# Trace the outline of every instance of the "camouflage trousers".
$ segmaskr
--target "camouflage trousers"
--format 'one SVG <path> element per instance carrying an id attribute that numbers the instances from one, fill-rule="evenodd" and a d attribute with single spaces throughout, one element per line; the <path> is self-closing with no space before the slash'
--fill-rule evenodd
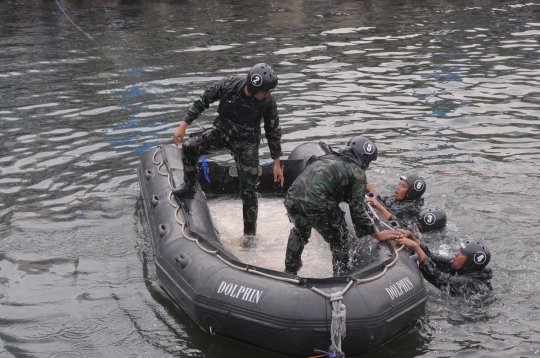
<path id="1" fill-rule="evenodd" d="M 293 201 L 286 198 L 285 204 L 290 220 L 295 226 L 291 229 L 287 245 L 285 263 L 286 270 L 294 274 L 301 268 L 302 264 L 301 257 L 305 246 L 308 242 L 311 235 L 312 228 L 316 229 L 329 244 L 332 252 L 333 276 L 343 276 L 348 274 L 348 268 L 350 241 L 348 229 L 344 219 L 344 213 L 339 209 L 333 211 L 329 211 L 321 215 L 307 215 L 299 210 L 299 206 Z"/>
<path id="2" fill-rule="evenodd" d="M 197 168 L 197 164 L 200 156 L 210 154 L 226 148 L 231 150 L 238 172 L 243 210 L 244 230 L 245 234 L 254 235 L 256 231 L 256 224 L 258 213 L 258 202 L 256 194 L 256 188 L 258 184 L 259 146 L 260 138 L 253 136 L 246 138 L 232 138 L 222 133 L 217 128 L 211 128 L 190 137 L 182 146 L 182 160 L 184 167 L 184 180 L 189 183 L 196 183 L 198 175 Z"/>

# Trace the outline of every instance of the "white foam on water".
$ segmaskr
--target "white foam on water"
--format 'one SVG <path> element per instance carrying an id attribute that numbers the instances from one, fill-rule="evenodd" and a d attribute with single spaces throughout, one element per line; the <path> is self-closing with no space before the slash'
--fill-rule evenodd
<path id="1" fill-rule="evenodd" d="M 259 198 L 259 209 L 257 225 L 257 235 L 254 248 L 246 248 L 242 247 L 243 239 L 243 228 L 242 203 L 240 199 L 227 199 L 209 200 L 208 203 L 213 220 L 220 233 L 220 238 L 225 246 L 244 263 L 278 271 L 284 271 L 285 254 L 289 233 L 293 225 L 289 222 L 282 198 Z M 299 272 L 299 276 L 323 278 L 332 276 L 331 252 L 329 246 L 316 231 L 312 229 L 312 235 L 302 254 L 303 267 Z"/>

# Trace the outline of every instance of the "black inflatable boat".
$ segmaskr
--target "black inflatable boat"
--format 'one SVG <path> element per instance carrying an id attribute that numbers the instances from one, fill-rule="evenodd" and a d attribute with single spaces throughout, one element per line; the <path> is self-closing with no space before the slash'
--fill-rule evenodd
<path id="1" fill-rule="evenodd" d="M 247 265 L 240 261 L 221 243 L 205 199 L 211 196 L 238 194 L 238 182 L 235 169 L 204 160 L 200 165 L 199 190 L 191 197 L 176 198 L 170 190 L 183 182 L 183 173 L 179 149 L 171 145 L 156 148 L 143 155 L 138 170 L 141 191 L 148 220 L 158 278 L 162 287 L 191 317 L 204 331 L 267 350 L 294 357 L 314 356 L 314 349 L 327 351 L 332 342 L 340 347 L 347 357 L 360 355 L 376 348 L 408 329 L 423 314 L 427 298 L 424 282 L 416 263 L 406 250 L 399 251 L 392 243 L 380 243 L 371 237 L 354 239 L 352 261 L 354 266 L 349 277 L 331 277 L 323 279 L 293 276 L 285 273 Z M 274 187 L 271 164 L 260 166 L 260 195 L 278 195 L 283 193 L 297 174 L 299 163 L 309 154 L 319 156 L 327 153 L 327 148 L 316 143 L 307 143 L 293 152 L 288 160 L 282 160 L 286 181 L 285 189 Z M 339 330 L 337 319 L 346 318 L 346 336 L 343 327 Z M 331 338 L 331 327 L 335 334 Z"/>

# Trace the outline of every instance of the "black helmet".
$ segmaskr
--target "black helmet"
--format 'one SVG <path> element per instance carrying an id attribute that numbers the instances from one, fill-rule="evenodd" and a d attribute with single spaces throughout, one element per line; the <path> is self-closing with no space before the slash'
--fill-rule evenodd
<path id="1" fill-rule="evenodd" d="M 491 256 L 489 251 L 485 245 L 478 241 L 468 241 L 470 240 L 459 243 L 461 248 L 467 256 L 467 259 L 462 268 L 461 271 L 468 272 L 473 272 L 480 271 L 486 267 L 490 261 Z"/>
<path id="2" fill-rule="evenodd" d="M 269 92 L 276 87 L 278 83 L 278 79 L 276 74 L 270 66 L 264 63 L 259 63 L 252 67 L 249 72 L 247 76 L 247 87 L 248 91 L 252 96 L 261 91 Z"/>
<path id="3" fill-rule="evenodd" d="M 419 214 L 417 218 L 417 222 L 420 226 L 420 232 L 427 232 L 441 229 L 445 227 L 447 222 L 447 217 L 445 213 L 442 209 L 436 208 L 429 208 L 422 210 Z"/>
<path id="4" fill-rule="evenodd" d="M 426 184 L 425 180 L 421 177 L 415 174 L 407 174 L 400 177 L 401 180 L 403 180 L 409 184 L 409 188 L 406 193 L 404 200 L 414 200 L 420 198 L 424 193 L 426 189 Z"/>
<path id="5" fill-rule="evenodd" d="M 347 144 L 347 148 L 348 147 L 352 148 L 356 155 L 362 162 L 362 168 L 367 167 L 371 162 L 376 160 L 378 152 L 375 144 L 365 137 L 361 136 L 356 136 L 351 138 Z"/>

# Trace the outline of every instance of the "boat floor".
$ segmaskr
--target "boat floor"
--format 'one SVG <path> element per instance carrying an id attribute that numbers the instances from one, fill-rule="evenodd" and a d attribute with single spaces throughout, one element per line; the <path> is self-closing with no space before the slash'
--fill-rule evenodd
<path id="1" fill-rule="evenodd" d="M 258 234 L 254 242 L 245 243 L 243 235 L 242 202 L 238 199 L 222 198 L 207 201 L 209 206 L 213 220 L 220 233 L 220 239 L 225 247 L 229 250 L 244 263 L 278 271 L 284 271 L 285 254 L 289 233 L 293 225 L 289 222 L 283 202 L 283 198 L 259 198 Z M 312 235 L 302 254 L 303 267 L 298 274 L 303 277 L 324 278 L 332 276 L 332 257 L 329 245 L 316 230 L 312 230 Z"/>

